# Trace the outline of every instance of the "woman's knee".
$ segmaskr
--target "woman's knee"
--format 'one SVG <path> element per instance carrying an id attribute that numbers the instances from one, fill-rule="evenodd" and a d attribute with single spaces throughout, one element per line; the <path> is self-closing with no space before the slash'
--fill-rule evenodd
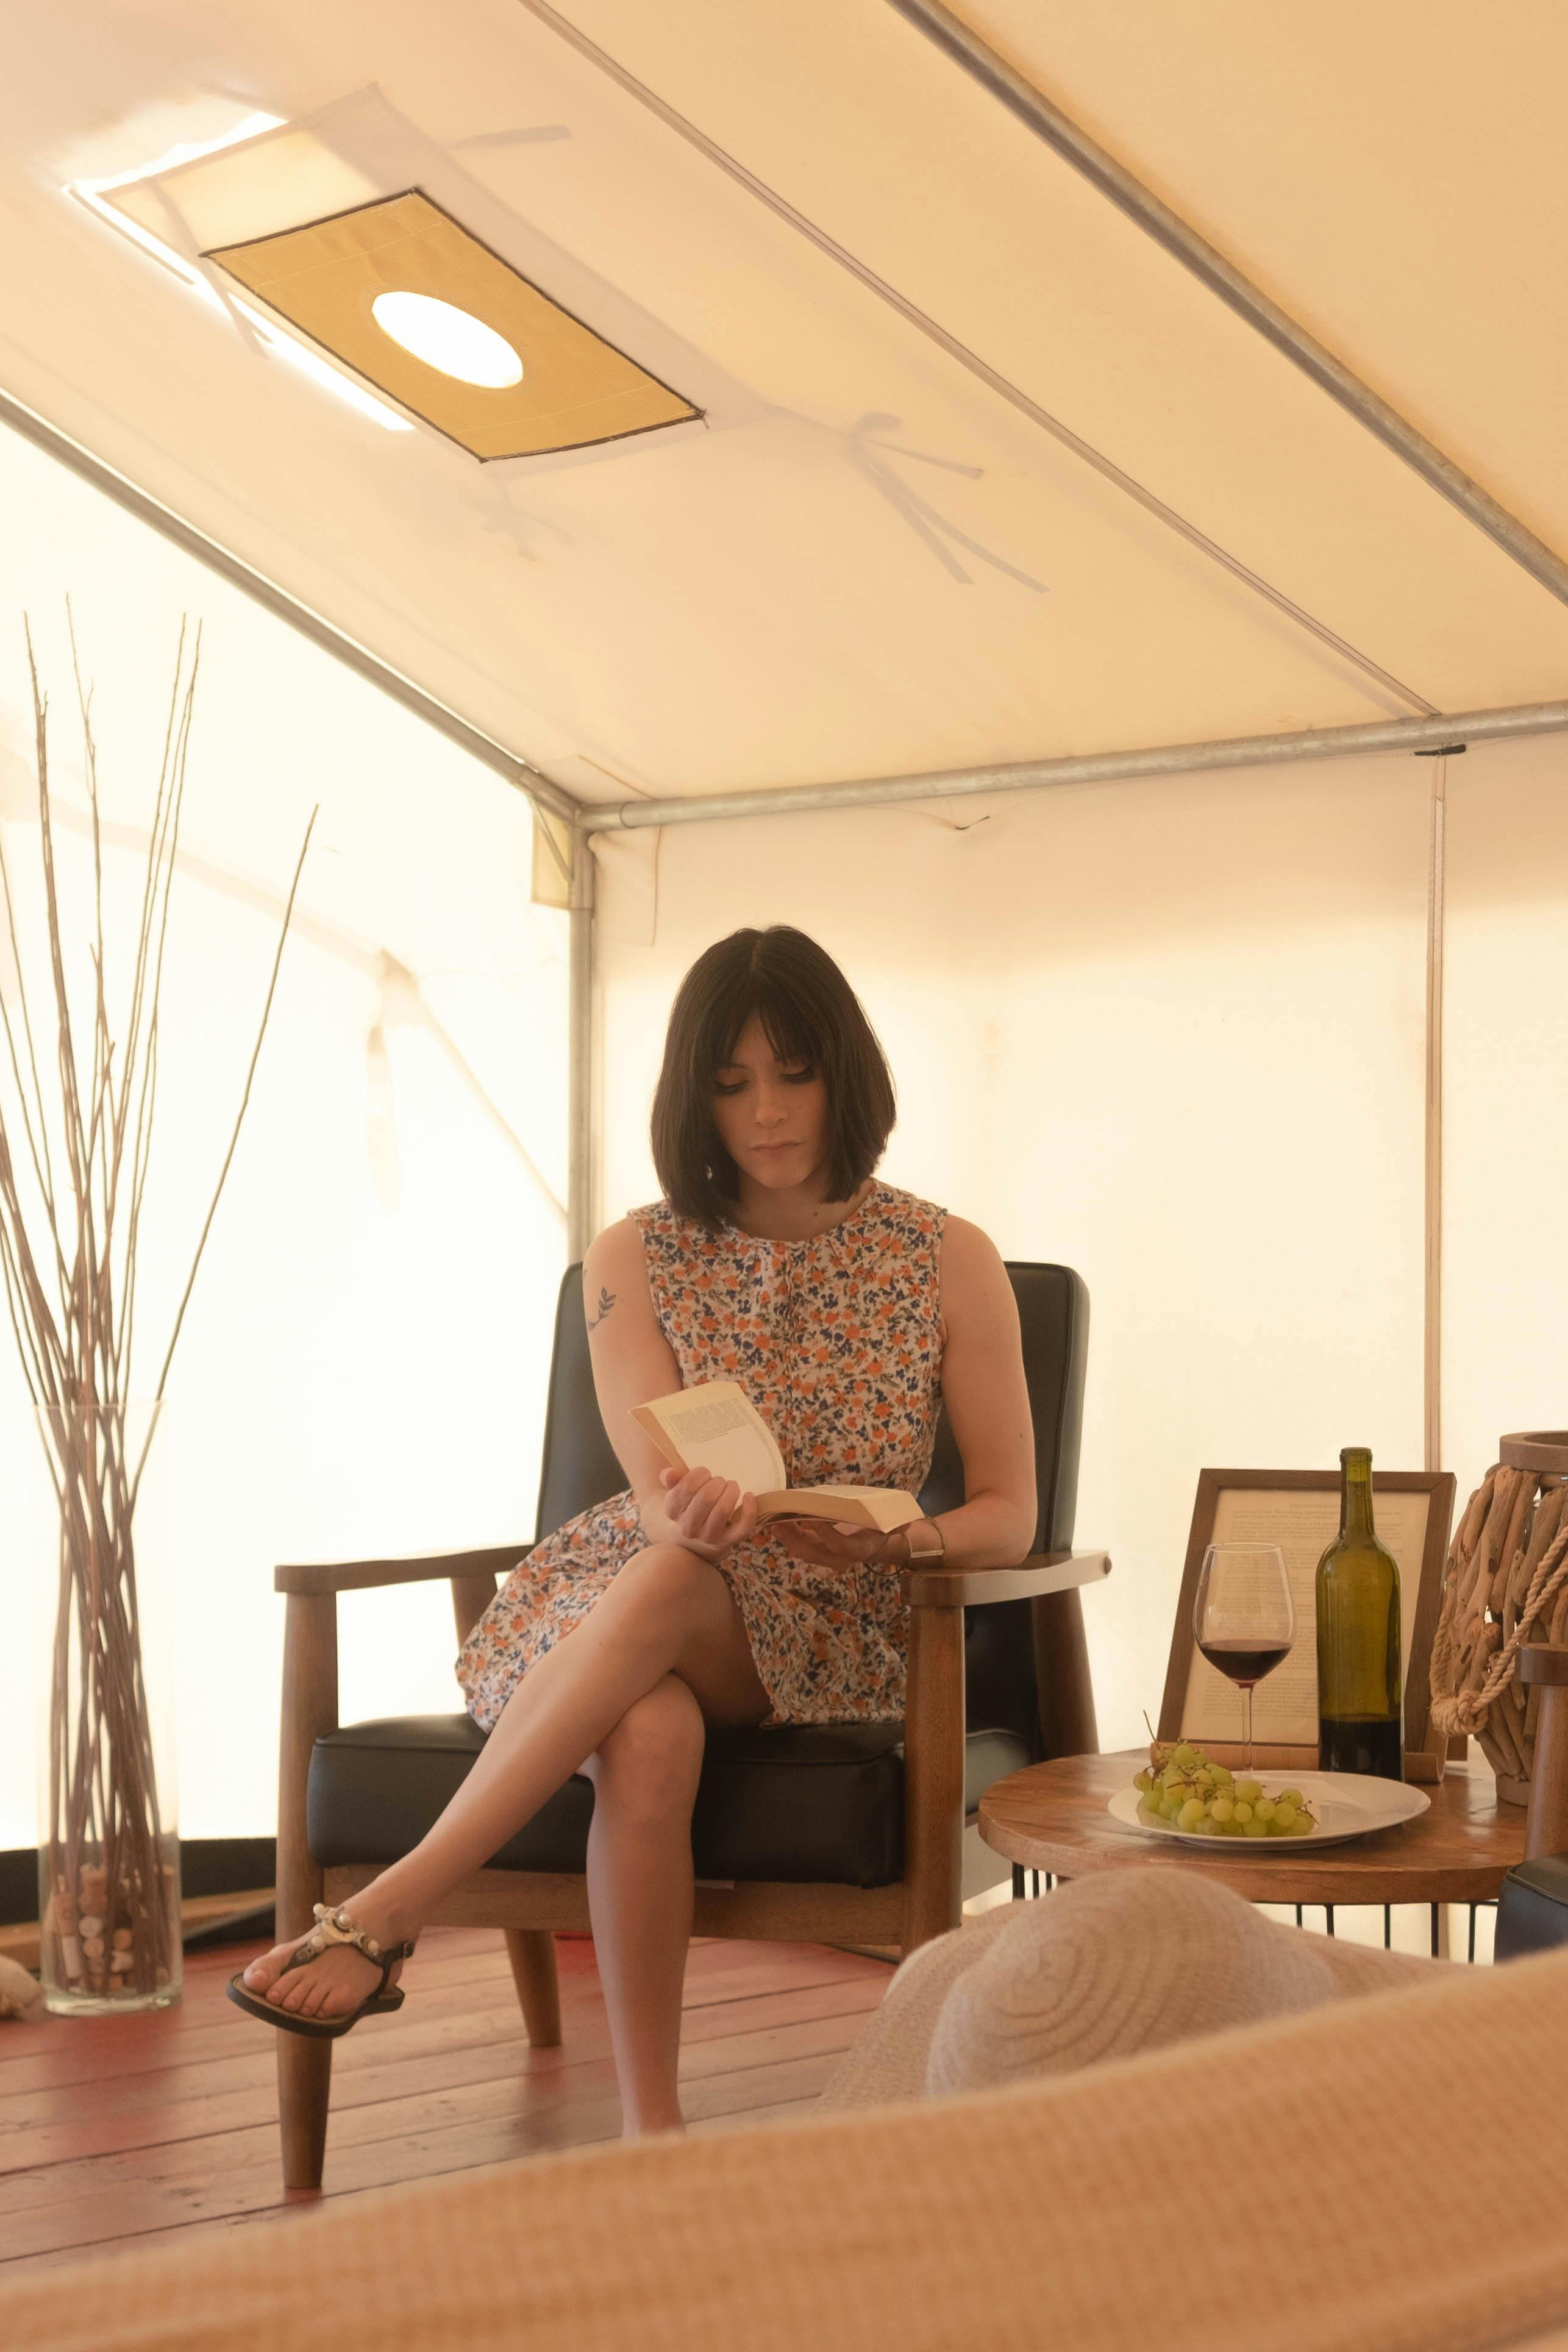
<path id="1" fill-rule="evenodd" d="M 716 1566 L 678 1543 L 650 1545 L 626 1561 L 616 1577 L 610 1592 L 622 1606 L 647 1612 L 682 1624 L 700 1623 L 725 1613 L 731 1605 L 725 1581 Z"/>
<path id="2" fill-rule="evenodd" d="M 669 1675 L 628 1708 L 589 1759 L 587 1769 L 599 1796 L 616 1804 L 654 1813 L 690 1803 L 700 1770 L 706 1734 L 701 1710 L 690 1688 L 676 1675 Z"/>

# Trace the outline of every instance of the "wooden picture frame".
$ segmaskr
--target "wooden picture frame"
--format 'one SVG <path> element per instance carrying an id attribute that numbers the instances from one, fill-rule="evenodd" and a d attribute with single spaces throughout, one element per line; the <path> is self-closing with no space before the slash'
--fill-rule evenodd
<path id="1" fill-rule="evenodd" d="M 1239 1761 L 1240 1696 L 1196 1652 L 1192 1614 L 1205 1552 L 1214 1540 L 1276 1541 L 1284 1549 L 1297 1611 L 1297 1635 L 1290 1659 L 1255 1691 L 1255 1762 L 1268 1769 L 1316 1769 L 1315 1633 L 1311 1584 L 1317 1559 L 1338 1530 L 1341 1480 L 1337 1470 L 1201 1469 L 1158 1723 L 1162 1741 L 1194 1737 L 1219 1762 Z M 1373 1472 L 1373 1500 L 1379 1535 L 1400 1562 L 1405 1682 L 1404 1705 L 1405 1771 L 1407 1781 L 1441 1781 L 1447 1745 L 1430 1727 L 1429 1666 L 1456 1494 L 1453 1473 Z M 1233 1740 L 1215 1733 L 1223 1692 L 1234 1709 L 1237 1732 Z M 1306 1736 L 1309 1675 L 1311 1730 Z M 1424 1515 L 1406 1498 L 1424 1497 Z"/>

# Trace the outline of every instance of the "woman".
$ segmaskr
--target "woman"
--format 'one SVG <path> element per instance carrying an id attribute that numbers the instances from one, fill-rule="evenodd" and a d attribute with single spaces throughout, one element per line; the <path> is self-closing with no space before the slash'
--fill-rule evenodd
<path id="1" fill-rule="evenodd" d="M 574 1770 L 589 1774 L 596 1794 L 586 1863 L 590 1908 L 627 2134 L 683 2127 L 677 2090 L 681 1989 L 694 1902 L 689 1825 L 708 1727 L 895 1718 L 903 1713 L 907 1616 L 899 1573 L 916 1556 L 975 1567 L 1012 1564 L 1027 1551 L 1037 1525 L 1032 1430 L 1013 1291 L 996 1250 L 979 1230 L 873 1178 L 895 1116 L 889 1072 L 859 1003 L 826 951 L 794 929 L 737 931 L 701 956 L 682 982 L 671 1016 L 653 1112 L 653 1155 L 667 1197 L 605 1231 L 584 1262 L 584 1299 L 597 1401 L 632 1487 L 550 1535 L 514 1571 L 465 1644 L 457 1667 L 473 1717 L 490 1735 L 462 1787 L 421 1843 L 295 1945 L 280 1945 L 234 1981 L 235 1998 L 270 2021 L 320 2032 L 371 2005 L 447 1889 L 487 1861 Z M 713 1378 L 739 1380 L 768 1422 L 795 1486 L 847 1483 L 920 1490 L 943 1400 L 966 1471 L 963 1506 L 889 1535 L 816 1520 L 773 1521 L 760 1534 L 754 1497 L 700 1469 L 670 1470 L 630 1415 L 633 1405 Z"/>

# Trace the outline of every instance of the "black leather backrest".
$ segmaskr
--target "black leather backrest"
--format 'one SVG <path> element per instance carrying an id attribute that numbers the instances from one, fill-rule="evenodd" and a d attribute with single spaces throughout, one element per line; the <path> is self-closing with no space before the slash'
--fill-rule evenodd
<path id="1" fill-rule="evenodd" d="M 1050 1264 L 1009 1261 L 1007 1267 L 1018 1306 L 1025 1367 L 1034 1425 L 1038 1513 L 1035 1550 L 1067 1549 L 1073 1538 L 1087 1358 L 1089 1307 L 1087 1286 L 1072 1268 Z M 1039 1756 L 1038 1706 L 1030 1603 L 1021 1601 L 973 1606 L 965 1612 L 966 1700 L 970 1729 L 1010 1729 L 1027 1742 L 1032 1755 Z M 929 1514 L 953 1508 L 964 1499 L 962 1462 L 944 1410 L 941 1417 L 931 1470 L 920 1499 Z"/>
<path id="2" fill-rule="evenodd" d="M 1011 1261 L 1008 1267 L 1019 1309 L 1024 1357 L 1035 1429 L 1039 1519 L 1035 1549 L 1067 1549 L 1073 1538 L 1089 1307 L 1086 1286 L 1072 1269 L 1059 1265 Z M 626 1479 L 605 1431 L 595 1395 L 582 1302 L 581 1268 L 567 1268 L 558 1297 L 537 1523 L 541 1538 L 573 1517 L 624 1490 Z M 966 1611 L 966 1684 L 972 1729 L 1013 1729 L 1037 1751 L 1038 1729 L 1031 1619 L 1026 1601 L 989 1604 Z M 962 1465 L 945 1412 L 941 1415 L 931 1470 L 921 1498 L 929 1512 L 952 1509 L 963 1500 Z"/>
<path id="3" fill-rule="evenodd" d="M 1007 1269 L 1018 1305 L 1025 1367 L 1034 1423 L 1039 1516 L 1034 1549 L 1043 1552 L 1069 1547 L 1074 1526 L 1088 1335 L 1088 1292 L 1080 1277 L 1069 1267 L 1047 1264 L 1008 1262 Z M 944 1408 L 941 1415 L 931 1472 L 920 1498 L 930 1515 L 957 1507 L 963 1500 L 963 1465 Z"/>
<path id="4" fill-rule="evenodd" d="M 536 1537 L 541 1539 L 583 1511 L 626 1490 L 627 1480 L 604 1428 L 594 1386 L 584 1309 L 581 1265 L 570 1265 L 563 1275 L 558 1295 L 536 1526 Z"/>

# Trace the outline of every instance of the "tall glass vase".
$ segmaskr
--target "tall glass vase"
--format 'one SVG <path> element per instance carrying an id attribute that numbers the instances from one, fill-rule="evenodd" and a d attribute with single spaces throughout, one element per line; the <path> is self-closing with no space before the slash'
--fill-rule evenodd
<path id="1" fill-rule="evenodd" d="M 96 1400 L 37 1409 L 32 1507 L 38 1747 L 38 1850 L 41 1971 L 47 2008 L 55 2012 L 105 2014 L 166 2006 L 181 1997 L 182 1960 L 174 1694 L 175 1653 L 163 1408 L 156 1404 L 106 1405 Z"/>

